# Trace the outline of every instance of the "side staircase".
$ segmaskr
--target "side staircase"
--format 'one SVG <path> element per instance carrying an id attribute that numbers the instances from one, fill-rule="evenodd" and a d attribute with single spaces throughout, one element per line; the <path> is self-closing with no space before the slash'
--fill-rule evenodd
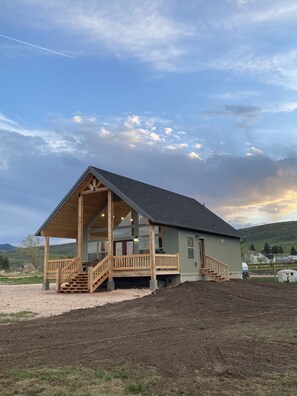
<path id="1" fill-rule="evenodd" d="M 230 278 L 229 265 L 218 260 L 210 256 L 205 256 L 205 267 L 200 269 L 200 272 L 208 277 L 213 281 L 218 283 L 221 282 L 228 282 Z"/>

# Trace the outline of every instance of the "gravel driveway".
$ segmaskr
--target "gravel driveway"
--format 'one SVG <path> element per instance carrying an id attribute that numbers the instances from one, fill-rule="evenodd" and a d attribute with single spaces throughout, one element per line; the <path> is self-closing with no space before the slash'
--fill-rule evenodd
<path id="1" fill-rule="evenodd" d="M 10 285 L 0 284 L 0 312 L 5 313 L 13 313 L 21 311 L 30 311 L 35 313 L 39 316 L 50 316 L 57 315 L 69 311 L 82 308 L 87 308 L 138 298 L 150 294 L 150 289 L 121 289 L 110 292 L 105 291 L 88 294 L 68 294 L 56 293 L 53 285 L 50 286 L 54 289 L 47 291 L 41 291 L 41 284 L 23 285 Z"/>

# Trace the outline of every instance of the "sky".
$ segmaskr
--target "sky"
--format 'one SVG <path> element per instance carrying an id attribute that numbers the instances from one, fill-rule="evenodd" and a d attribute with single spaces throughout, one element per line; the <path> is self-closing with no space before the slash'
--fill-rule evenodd
<path id="1" fill-rule="evenodd" d="M 35 232 L 90 164 L 94 166 L 195 198 L 236 228 L 282 221 L 297 220 L 297 146 L 296 135 L 297 95 L 297 3 L 292 0 L 110 0 L 0 0 L 0 243 L 20 244 L 27 234 Z"/>

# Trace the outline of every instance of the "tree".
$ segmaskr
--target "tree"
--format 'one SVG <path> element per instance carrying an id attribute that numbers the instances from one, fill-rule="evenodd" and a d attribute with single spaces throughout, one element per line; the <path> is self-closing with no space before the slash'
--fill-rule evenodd
<path id="1" fill-rule="evenodd" d="M 10 269 L 10 266 L 9 261 L 7 257 L 0 256 L 0 269 L 7 271 L 11 270 Z"/>
<path id="2" fill-rule="evenodd" d="M 267 254 L 271 253 L 271 249 L 267 242 L 266 242 L 264 246 L 263 252 L 266 254 Z"/>
<path id="3" fill-rule="evenodd" d="M 41 266 L 41 262 L 42 252 L 40 248 L 42 245 L 41 239 L 38 237 L 31 234 L 28 234 L 23 241 L 22 240 L 21 247 L 25 249 L 24 250 L 30 262 L 34 267 L 35 269 L 39 269 Z"/>
<path id="4" fill-rule="evenodd" d="M 254 251 L 255 253 L 256 250 L 254 244 L 252 243 L 249 248 L 250 251 Z"/>
<path id="5" fill-rule="evenodd" d="M 282 246 L 279 246 L 279 250 L 278 253 L 283 254 L 284 253 L 283 248 Z"/>
<path id="6" fill-rule="evenodd" d="M 274 254 L 278 254 L 279 250 L 279 247 L 277 245 L 273 245 L 271 249 L 271 253 Z"/>
<path id="7" fill-rule="evenodd" d="M 293 247 L 292 245 L 290 255 L 297 255 L 297 252 L 295 248 L 294 249 L 294 245 Z"/>

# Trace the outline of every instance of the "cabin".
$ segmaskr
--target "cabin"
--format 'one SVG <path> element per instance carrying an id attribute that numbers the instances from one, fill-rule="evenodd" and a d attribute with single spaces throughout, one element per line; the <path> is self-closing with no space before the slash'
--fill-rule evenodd
<path id="1" fill-rule="evenodd" d="M 108 290 L 113 290 L 128 281 L 133 283 L 142 280 L 154 290 L 164 285 L 175 285 L 186 281 L 209 280 L 220 282 L 242 277 L 240 243 L 241 237 L 238 231 L 194 199 L 91 166 L 83 174 L 36 233 L 45 238 L 44 257 L 44 290 L 49 289 L 49 280 L 55 279 L 57 292 L 95 292 L 102 284 L 106 285 Z M 49 260 L 50 237 L 77 239 L 77 257 L 55 260 Z"/>

